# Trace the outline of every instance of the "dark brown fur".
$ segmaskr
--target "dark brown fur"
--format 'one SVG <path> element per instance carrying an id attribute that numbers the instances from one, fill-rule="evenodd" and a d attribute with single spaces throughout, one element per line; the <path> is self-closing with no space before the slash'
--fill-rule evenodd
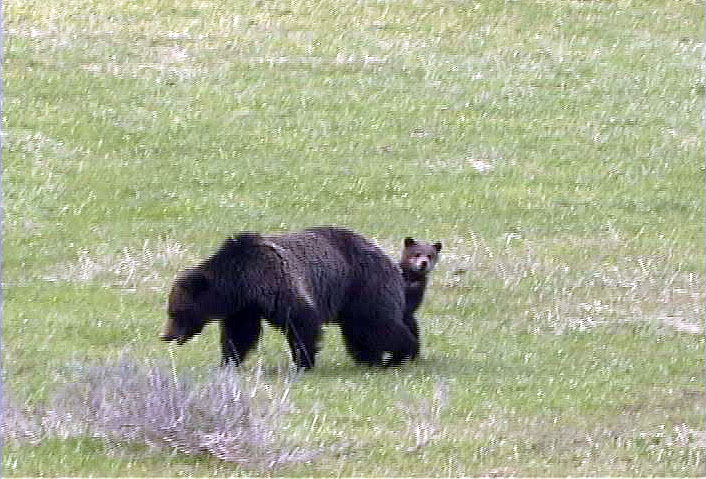
<path id="1" fill-rule="evenodd" d="M 321 329 L 324 323 L 334 322 L 340 325 L 347 349 L 356 361 L 365 364 L 384 364 L 385 353 L 391 353 L 394 364 L 417 355 L 419 348 L 418 340 L 404 324 L 404 283 L 398 268 L 382 250 L 360 235 L 349 230 L 335 227 L 316 227 L 299 232 L 275 236 L 265 236 L 255 233 L 246 233 L 227 239 L 213 255 L 198 265 L 183 272 L 176 280 L 170 293 L 168 310 L 169 320 L 161 339 L 181 344 L 200 332 L 209 321 L 220 321 L 223 362 L 241 363 L 260 337 L 262 319 L 283 331 L 288 340 L 294 361 L 299 367 L 310 368 L 314 366 Z"/>

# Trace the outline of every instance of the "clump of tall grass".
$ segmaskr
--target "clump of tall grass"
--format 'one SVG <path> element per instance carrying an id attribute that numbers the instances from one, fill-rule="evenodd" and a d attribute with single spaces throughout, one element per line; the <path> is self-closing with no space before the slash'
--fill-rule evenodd
<path id="1" fill-rule="evenodd" d="M 215 371 L 205 380 L 198 381 L 187 375 L 178 375 L 167 367 L 140 365 L 124 359 L 119 365 L 89 365 L 81 367 L 77 373 L 77 381 L 63 386 L 50 401 L 47 409 L 38 415 L 38 428 L 18 413 L 10 417 L 14 423 L 4 421 L 3 434 L 7 437 L 57 436 L 62 437 L 88 436 L 102 438 L 111 444 L 143 443 L 153 448 L 170 449 L 188 455 L 206 454 L 253 469 L 273 469 L 285 464 L 311 461 L 318 453 L 298 447 L 281 434 L 291 406 L 287 399 L 289 386 L 274 387 L 264 382 L 261 369 L 245 377 L 231 367 Z"/>

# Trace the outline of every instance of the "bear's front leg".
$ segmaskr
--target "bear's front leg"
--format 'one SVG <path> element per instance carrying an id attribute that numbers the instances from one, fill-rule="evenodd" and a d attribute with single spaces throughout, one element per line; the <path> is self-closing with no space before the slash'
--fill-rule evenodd
<path id="1" fill-rule="evenodd" d="M 229 317 L 221 322 L 221 335 L 222 357 L 221 365 L 224 366 L 232 363 L 236 366 L 241 365 L 245 358 L 255 345 L 258 340 L 261 333 L 261 322 L 259 318 L 252 316 L 236 316 L 234 317 Z"/>
<path id="2" fill-rule="evenodd" d="M 290 324 L 286 327 L 285 332 L 291 351 L 293 361 L 299 369 L 310 369 L 314 367 L 315 363 L 316 355 L 318 351 L 318 341 L 320 333 L 319 329 L 310 329 L 297 327 L 293 324 Z"/>

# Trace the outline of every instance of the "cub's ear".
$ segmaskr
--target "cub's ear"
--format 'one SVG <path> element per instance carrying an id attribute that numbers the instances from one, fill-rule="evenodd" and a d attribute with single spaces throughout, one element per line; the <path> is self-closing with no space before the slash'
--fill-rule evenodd
<path id="1" fill-rule="evenodd" d="M 437 242 L 432 246 L 437 250 L 435 251 L 440 252 L 442 248 L 442 244 L 441 242 Z"/>
<path id="2" fill-rule="evenodd" d="M 181 285 L 195 297 L 209 289 L 210 285 L 209 281 L 201 271 L 197 269 L 187 269 L 179 280 Z"/>
<path id="3" fill-rule="evenodd" d="M 404 239 L 404 246 L 407 247 L 413 246 L 417 244 L 417 243 L 413 238 L 409 237 L 408 237 Z"/>

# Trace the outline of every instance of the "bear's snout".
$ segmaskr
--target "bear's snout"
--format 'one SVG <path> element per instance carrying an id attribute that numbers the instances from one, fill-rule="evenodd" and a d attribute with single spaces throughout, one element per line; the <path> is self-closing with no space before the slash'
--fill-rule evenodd
<path id="1" fill-rule="evenodd" d="M 164 333 L 159 336 L 159 339 L 166 342 L 170 342 L 175 341 L 177 345 L 181 345 L 188 341 L 190 337 L 188 337 L 184 335 L 179 335 Z"/>
<path id="2" fill-rule="evenodd" d="M 167 342 L 175 341 L 177 345 L 181 345 L 185 343 L 190 339 L 201 332 L 203 324 L 194 325 L 189 323 L 185 325 L 173 319 L 168 322 L 168 323 L 164 332 L 159 336 L 160 340 Z"/>
<path id="3" fill-rule="evenodd" d="M 177 339 L 177 336 L 172 334 L 164 333 L 163 333 L 159 335 L 159 339 L 163 341 L 169 342 L 174 340 Z"/>
<path id="4" fill-rule="evenodd" d="M 165 330 L 159 335 L 159 339 L 163 341 L 168 342 L 178 340 L 184 336 L 184 335 L 179 332 L 174 323 L 171 321 L 167 325 Z"/>

